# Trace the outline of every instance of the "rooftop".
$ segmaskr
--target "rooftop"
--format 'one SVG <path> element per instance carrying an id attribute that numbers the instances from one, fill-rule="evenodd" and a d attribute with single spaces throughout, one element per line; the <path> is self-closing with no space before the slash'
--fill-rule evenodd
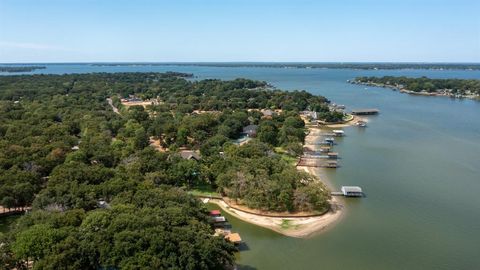
<path id="1" fill-rule="evenodd" d="M 351 192 L 362 193 L 362 189 L 360 187 L 356 186 L 342 186 L 342 188 L 341 188 L 343 192 Z"/>
<path id="2" fill-rule="evenodd" d="M 200 160 L 201 158 L 201 156 L 196 152 L 192 150 L 184 150 L 180 151 L 180 156 L 184 159 L 191 159 Z"/>
<path id="3" fill-rule="evenodd" d="M 211 210 L 210 213 L 210 215 L 220 215 L 221 214 L 220 210 Z"/>
<path id="4" fill-rule="evenodd" d="M 229 241 L 233 243 L 238 243 L 242 241 L 242 240 L 239 234 L 237 233 L 232 233 L 228 234 L 225 238 Z"/>
<path id="5" fill-rule="evenodd" d="M 243 129 L 243 133 L 247 133 L 256 132 L 258 128 L 258 125 L 247 125 L 249 126 L 245 126 Z"/>
<path id="6" fill-rule="evenodd" d="M 375 114 L 379 113 L 379 110 L 374 108 L 370 108 L 366 109 L 358 109 L 352 110 L 352 114 Z"/>

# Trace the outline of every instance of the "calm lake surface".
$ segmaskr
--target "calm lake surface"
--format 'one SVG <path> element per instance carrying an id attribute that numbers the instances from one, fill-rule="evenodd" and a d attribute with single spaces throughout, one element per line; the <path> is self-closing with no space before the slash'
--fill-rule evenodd
<path id="1" fill-rule="evenodd" d="M 366 199 L 345 199 L 346 213 L 340 222 L 326 231 L 306 239 L 297 239 L 283 236 L 268 230 L 228 217 L 235 231 L 239 232 L 249 248 L 237 254 L 240 269 L 467 269 L 480 269 L 480 102 L 439 97 L 412 96 L 381 88 L 369 87 L 347 84 L 346 80 L 359 76 L 387 75 L 408 76 L 425 76 L 437 78 L 480 78 L 480 71 L 388 70 L 313 69 L 267 68 L 232 68 L 181 66 L 138 66 L 104 67 L 77 64 L 50 65 L 44 70 L 38 70 L 32 73 L 118 72 L 131 71 L 177 71 L 194 73 L 199 79 L 208 78 L 232 79 L 239 77 L 264 80 L 282 89 L 304 89 L 316 94 L 323 95 L 338 104 L 344 104 L 349 109 L 372 107 L 380 109 L 380 115 L 371 118 L 367 129 L 345 128 L 346 136 L 334 149 L 341 154 L 341 167 L 324 173 L 337 190 L 343 185 L 357 185 L 362 187 L 367 195 Z"/>

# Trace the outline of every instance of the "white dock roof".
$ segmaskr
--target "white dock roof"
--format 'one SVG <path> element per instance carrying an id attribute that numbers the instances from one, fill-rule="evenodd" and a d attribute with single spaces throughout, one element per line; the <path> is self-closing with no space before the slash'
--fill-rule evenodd
<path id="1" fill-rule="evenodd" d="M 362 191 L 362 189 L 360 187 L 356 186 L 342 186 L 342 192 L 356 192 L 361 193 Z"/>

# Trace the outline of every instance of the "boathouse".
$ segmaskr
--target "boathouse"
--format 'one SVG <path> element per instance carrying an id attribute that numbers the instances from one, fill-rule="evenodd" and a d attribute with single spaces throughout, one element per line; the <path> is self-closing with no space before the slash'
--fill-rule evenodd
<path id="1" fill-rule="evenodd" d="M 342 186 L 341 190 L 344 196 L 349 197 L 361 197 L 364 195 L 362 190 L 360 187 L 356 186 Z"/>
<path id="2" fill-rule="evenodd" d="M 338 157 L 338 153 L 334 152 L 331 152 L 327 153 L 328 158 L 331 159 L 337 159 Z"/>
<path id="3" fill-rule="evenodd" d="M 221 223 L 226 222 L 226 218 L 222 216 L 214 216 L 212 217 L 214 222 L 217 223 Z"/>
<path id="4" fill-rule="evenodd" d="M 241 236 L 240 238 L 240 234 L 236 233 L 230 233 L 225 236 L 225 240 L 226 239 L 236 245 L 240 244 L 242 241 Z"/>
<path id="5" fill-rule="evenodd" d="M 200 154 L 195 151 L 191 150 L 181 150 L 180 153 L 180 155 L 182 159 L 193 160 L 199 161 L 201 158 Z"/>
<path id="6" fill-rule="evenodd" d="M 344 131 L 342 130 L 334 130 L 332 131 L 335 136 L 344 136 Z"/>

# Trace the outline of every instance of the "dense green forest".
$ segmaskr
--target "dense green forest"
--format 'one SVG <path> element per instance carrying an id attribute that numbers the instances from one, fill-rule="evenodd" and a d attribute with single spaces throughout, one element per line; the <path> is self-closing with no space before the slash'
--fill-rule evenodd
<path id="1" fill-rule="evenodd" d="M 451 93 L 464 95 L 469 93 L 479 95 L 480 93 L 480 80 L 470 79 L 433 79 L 425 77 L 413 78 L 403 76 L 401 77 L 386 76 L 382 77 L 357 77 L 353 82 L 369 84 L 382 84 L 386 86 L 392 86 L 398 88 L 402 88 L 416 92 L 424 91 L 429 92 L 436 92 L 442 90 L 450 90 Z"/>
<path id="2" fill-rule="evenodd" d="M 160 66 L 170 65 L 175 66 L 200 66 L 223 67 L 258 67 L 281 68 L 316 68 L 339 69 L 359 69 L 364 70 L 387 69 L 389 70 L 394 69 L 433 69 L 438 70 L 442 69 L 447 70 L 480 70 L 480 64 L 444 63 L 389 63 L 385 62 L 375 63 L 361 63 L 349 62 L 339 63 L 303 62 L 284 62 L 286 63 L 278 62 L 185 62 L 181 63 L 177 62 L 175 63 L 96 63 L 91 65 L 98 66 L 127 66 L 131 65 Z"/>
<path id="3" fill-rule="evenodd" d="M 16 66 L 13 65 L 9 66 L 0 66 L 0 72 L 12 72 L 10 73 L 19 72 L 30 72 L 39 69 L 44 69 L 47 67 L 45 66 Z"/>
<path id="4" fill-rule="evenodd" d="M 89 74 L 0 76 L 0 204 L 6 208 L 21 208 L 32 205 L 32 211 L 22 217 L 9 234 L 0 236 L 0 264 L 23 268 L 30 259 L 35 269 L 163 269 L 220 269 L 233 265 L 233 247 L 222 238 L 215 237 L 205 209 L 187 190 L 206 186 L 252 208 L 274 211 L 325 211 L 328 207 L 329 194 L 325 186 L 311 176 L 297 170 L 288 159 L 302 154 L 305 126 L 297 111 L 308 109 L 316 110 L 327 116 L 336 114 L 329 112 L 327 99 L 301 91 L 288 92 L 272 89 L 264 82 L 241 79 L 229 81 L 212 80 L 194 81 L 184 80 L 191 74 L 165 73 L 95 73 Z M 162 101 L 150 106 L 123 106 L 119 99 L 129 95 Z M 240 146 L 234 143 L 242 134 L 242 128 L 251 124 L 259 126 L 256 138 Z M 178 152 L 182 149 L 196 150 L 202 155 L 200 160 L 182 159 Z M 158 151 L 150 146 L 150 139 L 157 140 L 165 151 Z M 282 110 L 268 118 L 263 115 L 261 109 Z M 120 113 L 114 112 L 106 100 L 111 96 Z M 199 110 L 207 113 L 194 113 Z"/>

